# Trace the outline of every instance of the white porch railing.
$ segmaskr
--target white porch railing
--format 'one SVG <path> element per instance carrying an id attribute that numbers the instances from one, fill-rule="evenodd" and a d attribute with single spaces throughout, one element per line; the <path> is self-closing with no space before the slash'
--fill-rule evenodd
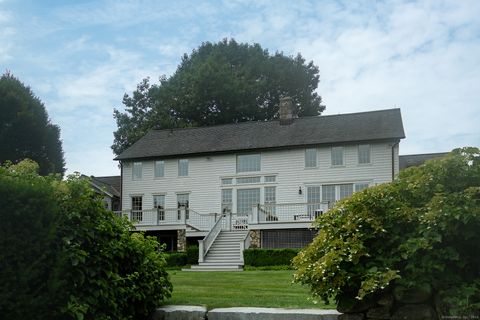
<path id="1" fill-rule="evenodd" d="M 320 215 L 328 210 L 328 202 L 323 202 L 319 203 L 297 203 L 275 204 L 260 204 L 253 208 L 253 213 L 250 222 L 255 224 L 285 222 L 307 222 L 315 220 Z"/>
<path id="2" fill-rule="evenodd" d="M 146 210 L 127 210 L 114 212 L 119 216 L 125 216 L 136 226 L 152 226 L 171 225 L 184 224 L 200 231 L 209 231 L 215 222 L 215 218 L 214 214 L 201 214 L 189 208 L 181 207 L 183 208 L 152 209 Z"/>

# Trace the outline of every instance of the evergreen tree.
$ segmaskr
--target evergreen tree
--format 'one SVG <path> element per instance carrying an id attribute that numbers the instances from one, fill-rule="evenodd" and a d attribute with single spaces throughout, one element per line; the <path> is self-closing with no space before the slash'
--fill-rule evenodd
<path id="1" fill-rule="evenodd" d="M 39 98 L 35 96 L 31 89 L 7 71 L 0 79 L 0 163 L 7 161 L 11 161 L 16 163 L 26 158 L 32 159 L 40 165 L 39 174 L 46 175 L 52 173 L 59 173 L 63 175 L 65 171 L 65 164 L 60 135 L 60 128 L 50 122 L 44 105 Z"/>

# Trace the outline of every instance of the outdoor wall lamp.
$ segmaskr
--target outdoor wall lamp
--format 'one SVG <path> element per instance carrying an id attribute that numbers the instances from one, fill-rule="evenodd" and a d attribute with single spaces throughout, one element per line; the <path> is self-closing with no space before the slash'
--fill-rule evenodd
<path id="1" fill-rule="evenodd" d="M 299 186 L 298 193 L 300 195 L 302 195 L 303 192 L 301 186 Z"/>

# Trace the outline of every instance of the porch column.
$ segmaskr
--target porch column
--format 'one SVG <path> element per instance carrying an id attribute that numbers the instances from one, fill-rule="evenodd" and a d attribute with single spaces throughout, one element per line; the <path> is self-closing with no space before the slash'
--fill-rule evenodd
<path id="1" fill-rule="evenodd" d="M 186 251 L 186 230 L 182 229 L 183 230 L 177 230 L 177 251 L 182 252 Z"/>
<path id="2" fill-rule="evenodd" d="M 260 237 L 260 230 L 251 230 L 249 231 L 250 243 L 250 248 L 260 248 L 261 244 Z"/>

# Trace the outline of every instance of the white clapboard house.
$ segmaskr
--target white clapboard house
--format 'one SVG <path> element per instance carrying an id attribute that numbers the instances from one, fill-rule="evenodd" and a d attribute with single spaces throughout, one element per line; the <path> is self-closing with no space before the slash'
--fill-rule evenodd
<path id="1" fill-rule="evenodd" d="M 184 250 L 187 242 L 200 242 L 200 268 L 242 268 L 242 248 L 253 247 L 271 248 L 302 247 L 312 240 L 315 232 L 309 228 L 315 218 L 333 206 L 335 202 L 367 187 L 391 181 L 399 171 L 399 141 L 405 137 L 400 110 L 393 109 L 325 116 L 296 117 L 292 115 L 292 99 L 284 98 L 280 103 L 279 119 L 265 122 L 249 122 L 196 128 L 152 130 L 116 158 L 121 164 L 122 191 L 122 214 L 132 220 L 137 229 L 146 231 L 156 236 L 170 248 Z"/>

